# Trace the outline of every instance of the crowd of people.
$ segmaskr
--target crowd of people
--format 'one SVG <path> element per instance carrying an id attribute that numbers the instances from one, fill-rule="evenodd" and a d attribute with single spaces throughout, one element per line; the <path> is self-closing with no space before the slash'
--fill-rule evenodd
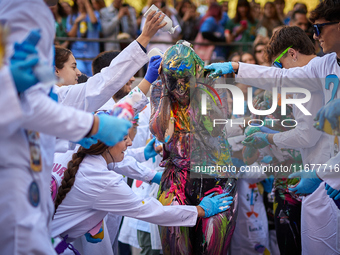
<path id="1" fill-rule="evenodd" d="M 198 53 L 201 58 L 206 61 L 225 61 L 235 52 L 241 53 L 246 52 L 253 54 L 252 47 L 259 43 L 267 43 L 275 29 L 285 25 L 293 25 L 298 26 L 304 30 L 313 41 L 312 26 L 308 19 L 308 7 L 303 3 L 297 2 L 292 10 L 284 14 L 285 0 L 268 1 L 263 7 L 254 1 L 238 0 L 235 17 L 231 19 L 228 15 L 228 1 L 222 1 L 210 0 L 204 5 L 197 6 L 190 0 L 176 1 L 176 6 L 170 6 L 166 0 L 150 0 L 139 14 L 135 9 L 121 0 L 114 0 L 112 4 L 106 6 L 104 0 L 61 0 L 56 6 L 50 7 L 56 21 L 56 37 L 77 37 L 80 41 L 56 41 L 57 44 L 71 49 L 78 62 L 79 70 L 88 76 L 92 75 L 90 65 L 93 58 L 103 50 L 122 50 L 127 46 L 126 41 L 135 39 L 141 33 L 145 21 L 144 14 L 151 5 L 155 5 L 172 20 L 174 26 L 179 25 L 173 34 L 161 31 L 157 32 L 151 39 L 154 43 L 148 45 L 147 50 L 157 47 L 164 52 L 173 43 L 181 39 L 198 44 L 203 42 L 212 43 L 239 43 L 232 46 L 202 46 Z M 80 38 L 104 38 L 114 41 L 104 43 L 83 41 Z M 318 52 L 322 53 L 319 47 Z M 158 41 L 163 43 L 156 43 Z"/>
<path id="2" fill-rule="evenodd" d="M 263 7 L 254 1 L 238 0 L 235 18 L 228 17 L 228 1 L 208 1 L 207 5 L 196 6 L 191 0 L 178 1 L 173 7 L 163 0 L 150 0 L 138 15 L 133 7 L 118 0 L 106 7 L 104 0 L 32 0 L 23 2 L 19 0 L 0 0 L 0 75 L 3 86 L 0 103 L 3 110 L 0 125 L 0 170 L 2 174 L 0 186 L 0 225 L 4 231 L 0 240 L 0 254 L 132 254 L 131 247 L 140 248 L 140 254 L 234 254 L 340 254 L 340 175 L 339 140 L 340 94 L 338 90 L 340 70 L 340 0 L 322 0 L 314 10 L 308 10 L 305 4 L 297 2 L 288 14 L 284 13 L 285 0 L 267 1 Z M 166 15 L 172 20 L 173 27 L 178 26 L 173 33 L 162 31 Z M 144 16 L 150 5 L 155 5 L 162 11 L 159 15 L 154 11 Z M 135 76 L 141 69 L 145 75 L 135 87 Z M 102 43 L 84 39 L 108 38 L 114 41 Z M 159 53 L 151 56 L 147 54 L 155 47 Z M 59 39 L 78 37 L 76 41 Z"/>

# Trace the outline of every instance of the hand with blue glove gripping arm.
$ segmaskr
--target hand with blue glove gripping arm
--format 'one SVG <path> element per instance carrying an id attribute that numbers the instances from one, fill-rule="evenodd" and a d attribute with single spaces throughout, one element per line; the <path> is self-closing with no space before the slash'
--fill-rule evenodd
<path id="1" fill-rule="evenodd" d="M 203 209 L 205 213 L 204 218 L 210 217 L 217 214 L 222 212 L 230 208 L 230 206 L 229 205 L 233 203 L 233 197 L 229 196 L 228 195 L 227 197 L 228 193 L 224 193 L 219 195 L 213 196 L 215 194 L 211 194 L 203 198 L 199 205 L 199 207 L 203 208 Z"/>

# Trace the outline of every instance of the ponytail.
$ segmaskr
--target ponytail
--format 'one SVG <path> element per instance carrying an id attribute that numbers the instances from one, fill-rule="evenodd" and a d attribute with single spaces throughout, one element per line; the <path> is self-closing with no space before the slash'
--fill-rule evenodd
<path id="1" fill-rule="evenodd" d="M 108 146 L 101 142 L 97 142 L 99 143 L 93 145 L 88 149 L 83 148 L 85 147 L 79 147 L 78 151 L 72 155 L 72 161 L 71 159 L 68 163 L 67 168 L 64 173 L 64 177 L 58 190 L 58 191 L 55 202 L 55 214 L 56 212 L 58 207 L 62 202 L 65 198 L 68 193 L 71 189 L 74 184 L 75 180 L 75 177 L 78 171 L 79 167 L 86 155 L 100 155 L 104 152 L 109 148 Z"/>
<path id="2" fill-rule="evenodd" d="M 82 151 L 83 147 L 80 147 L 77 152 L 72 155 L 72 160 L 68 162 L 67 169 L 64 173 L 64 177 L 58 190 L 55 203 L 55 213 L 58 207 L 71 189 L 75 181 L 75 176 L 78 171 L 79 167 L 79 166 L 85 157 L 86 153 Z"/>

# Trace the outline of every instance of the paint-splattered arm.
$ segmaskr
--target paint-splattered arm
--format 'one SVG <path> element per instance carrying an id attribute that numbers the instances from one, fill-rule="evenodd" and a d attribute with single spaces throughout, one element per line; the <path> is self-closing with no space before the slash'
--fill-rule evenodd
<path id="1" fill-rule="evenodd" d="M 165 87 L 160 80 L 152 83 L 151 98 L 151 114 L 149 126 L 151 133 L 156 136 L 158 140 L 164 143 L 166 139 L 166 131 L 169 126 L 171 114 L 171 107 L 170 100 L 169 96 Z"/>

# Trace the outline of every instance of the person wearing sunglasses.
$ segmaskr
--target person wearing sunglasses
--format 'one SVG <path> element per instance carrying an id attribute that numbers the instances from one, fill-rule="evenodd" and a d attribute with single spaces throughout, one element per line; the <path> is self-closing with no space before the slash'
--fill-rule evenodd
<path id="1" fill-rule="evenodd" d="M 212 71 L 211 76 L 215 76 L 232 72 L 237 73 L 237 81 L 249 85 L 253 85 L 265 89 L 270 90 L 274 87 L 300 87 L 305 88 L 312 93 L 322 94 L 322 105 L 335 98 L 340 98 L 340 90 L 337 90 L 337 82 L 340 75 L 340 40 L 338 39 L 340 35 L 340 0 L 324 0 L 311 13 L 310 20 L 315 25 L 314 39 L 318 40 L 325 53 L 330 53 L 323 57 L 310 60 L 308 64 L 302 67 L 287 69 L 292 64 L 285 55 L 278 59 L 273 59 L 278 67 L 280 62 L 284 68 L 272 68 L 268 67 L 251 65 L 243 63 L 223 63 L 213 64 L 204 68 Z M 329 217 L 329 214 L 336 215 L 338 210 L 333 202 L 329 197 L 325 195 L 325 185 L 320 185 L 321 181 L 320 178 L 331 186 L 340 186 L 339 173 L 335 173 L 330 167 L 333 166 L 328 161 L 316 159 L 319 157 L 325 157 L 329 160 L 337 151 L 337 145 L 334 144 L 334 137 L 326 137 L 322 139 L 327 146 L 322 146 L 315 150 L 310 159 L 319 164 L 326 164 L 317 172 L 309 172 L 301 171 L 300 177 L 309 177 L 310 182 L 302 181 L 294 188 L 313 194 L 305 198 L 303 202 L 302 213 L 302 230 L 305 234 L 302 235 L 302 254 L 314 254 L 316 250 L 321 250 L 327 254 L 338 254 L 336 235 L 339 228 L 335 216 Z M 329 86 L 330 76 L 331 73 L 336 86 Z M 277 56 L 281 55 L 292 44 L 287 44 Z M 287 33 L 284 39 L 278 38 L 280 40 L 286 40 L 294 35 Z M 312 99 L 313 104 L 319 104 L 318 100 Z M 314 211 L 309 208 L 317 206 L 319 209 Z M 288 49 L 289 50 L 285 53 L 289 55 L 292 49 Z M 319 214 L 320 210 L 328 214 Z M 289 28 L 284 28 L 279 31 L 285 31 Z M 308 133 L 312 131 L 309 124 L 309 129 Z M 293 62 L 298 60 L 291 58 Z M 327 240 L 321 236 L 327 236 Z M 314 147 L 319 146 L 316 143 Z M 270 44 L 268 48 L 272 48 Z"/>

